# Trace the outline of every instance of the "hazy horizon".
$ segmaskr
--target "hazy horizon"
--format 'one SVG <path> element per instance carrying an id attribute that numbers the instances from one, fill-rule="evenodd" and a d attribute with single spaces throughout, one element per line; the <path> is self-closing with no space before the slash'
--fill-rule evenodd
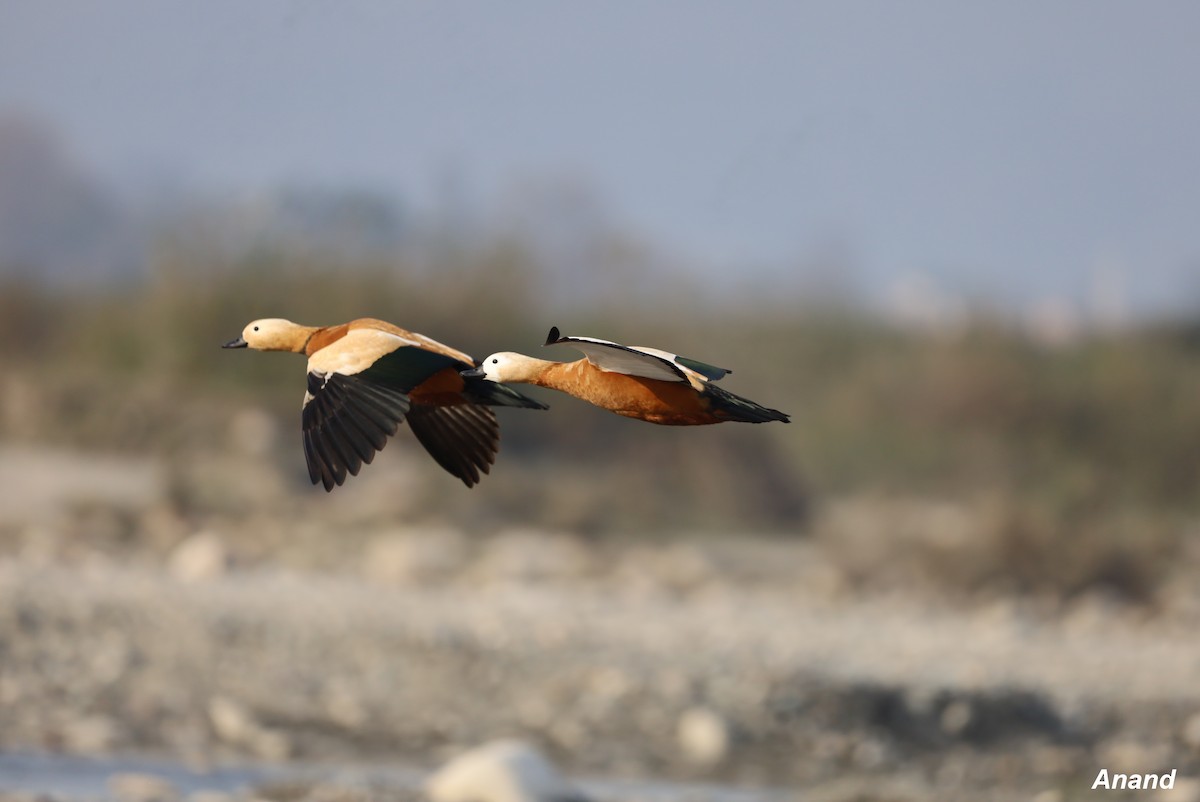
<path id="1" fill-rule="evenodd" d="M 1200 10 L 1190 4 L 1022 3 L 986 8 L 943 3 L 893 5 L 660 3 L 565 6 L 541 1 L 507 4 L 241 3 L 223 0 L 205 4 L 6 4 L 0 12 L 0 114 L 44 121 L 81 165 L 126 192 L 146 197 L 162 190 L 229 200 L 288 186 L 360 188 L 418 210 L 453 206 L 491 219 L 523 204 L 551 213 L 557 197 L 574 192 L 615 228 L 660 249 L 713 285 L 753 278 L 767 283 L 833 257 L 874 301 L 942 293 L 986 298 L 999 306 L 1102 308 L 1117 317 L 1194 306 L 1200 274 L 1200 101 L 1192 85 L 1200 60 L 1194 41 Z"/>

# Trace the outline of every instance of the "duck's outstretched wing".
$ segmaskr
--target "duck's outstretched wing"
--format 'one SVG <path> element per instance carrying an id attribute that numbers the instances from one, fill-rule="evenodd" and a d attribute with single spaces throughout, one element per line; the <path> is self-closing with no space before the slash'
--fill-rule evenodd
<path id="1" fill-rule="evenodd" d="M 310 480 L 315 484 L 320 482 L 327 492 L 344 483 L 347 475 L 357 475 L 363 464 L 371 462 L 376 452 L 382 449 L 391 435 L 395 434 L 410 409 L 410 399 L 406 393 L 373 382 L 357 374 L 328 373 L 324 374 L 310 372 L 302 413 L 303 443 Z"/>
<path id="2" fill-rule="evenodd" d="M 487 407 L 474 404 L 461 404 L 452 406 L 436 406 L 414 405 L 409 412 L 408 421 L 411 430 L 427 451 L 445 470 L 462 480 L 468 488 L 480 481 L 481 475 L 489 472 L 499 449 L 499 426 L 493 411 Z"/>
<path id="3" fill-rule="evenodd" d="M 561 336 L 557 327 L 552 327 L 544 345 L 567 344 L 585 354 L 588 360 L 602 370 L 634 376 L 665 381 L 693 382 L 695 375 L 706 381 L 717 381 L 732 371 L 654 348 L 629 346 L 596 338 L 584 337 Z"/>
<path id="4" fill-rule="evenodd" d="M 465 364 L 454 355 L 432 351 L 419 344 L 402 344 L 396 348 L 394 341 L 382 341 L 382 347 L 392 346 L 392 350 L 371 354 L 364 345 L 381 345 L 364 339 L 378 332 L 362 332 L 360 343 L 353 343 L 351 334 L 341 341 L 359 347 L 342 351 L 327 349 L 309 361 L 308 385 L 302 412 L 304 446 L 310 478 L 315 485 L 319 481 L 327 491 L 344 483 L 347 475 L 356 475 L 364 463 L 369 463 L 414 407 L 410 393 L 433 375 L 446 371 L 455 374 Z"/>

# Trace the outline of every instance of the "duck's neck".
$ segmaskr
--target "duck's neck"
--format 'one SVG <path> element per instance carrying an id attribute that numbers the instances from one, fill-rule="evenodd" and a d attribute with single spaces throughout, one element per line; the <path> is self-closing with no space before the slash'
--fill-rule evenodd
<path id="1" fill-rule="evenodd" d="M 560 385 L 568 378 L 568 370 L 571 363 L 556 363 L 547 359 L 539 359 L 535 357 L 527 357 L 521 360 L 521 370 L 520 375 L 506 378 L 506 381 L 538 385 L 538 387 L 547 387 L 553 390 L 560 389 Z"/>

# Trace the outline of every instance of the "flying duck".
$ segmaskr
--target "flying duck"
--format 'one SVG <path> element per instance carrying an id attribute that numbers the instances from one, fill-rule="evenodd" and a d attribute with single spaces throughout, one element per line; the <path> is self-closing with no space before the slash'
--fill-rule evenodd
<path id="1" fill-rule="evenodd" d="M 572 362 L 552 362 L 512 352 L 501 352 L 490 355 L 477 367 L 465 370 L 463 375 L 469 379 L 480 377 L 496 382 L 527 383 L 558 390 L 620 415 L 664 425 L 700 425 L 734 421 L 757 423 L 772 421 L 791 422 L 786 414 L 763 406 L 717 387 L 713 383 L 732 371 L 654 348 L 629 346 L 590 337 L 565 337 L 553 326 L 544 345 L 567 344 L 584 354 L 585 358 Z"/>
<path id="2" fill-rule="evenodd" d="M 221 347 L 302 353 L 308 357 L 307 384 L 301 415 L 304 449 L 310 480 L 330 491 L 369 463 L 405 420 L 421 444 L 442 467 L 471 487 L 490 469 L 499 447 L 499 427 L 491 406 L 508 406 L 543 409 L 547 406 L 504 385 L 463 374 L 476 363 L 470 356 L 425 336 L 377 319 L 363 318 L 330 327 L 303 326 L 284 319 L 270 318 L 251 321 L 239 336 Z"/>

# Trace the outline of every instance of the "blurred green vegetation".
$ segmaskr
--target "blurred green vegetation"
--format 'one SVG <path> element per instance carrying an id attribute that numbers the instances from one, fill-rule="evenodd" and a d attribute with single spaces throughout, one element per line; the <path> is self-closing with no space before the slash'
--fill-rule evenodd
<path id="1" fill-rule="evenodd" d="M 299 357 L 222 351 L 219 346 L 255 317 L 278 316 L 320 325 L 365 316 L 384 318 L 482 356 L 498 349 L 538 352 L 547 328 L 661 347 L 734 369 L 725 387 L 793 415 L 793 424 L 666 429 L 607 415 L 569 398 L 534 390 L 554 407 L 548 414 L 501 413 L 505 444 L 492 477 L 494 514 L 589 532 L 765 530 L 822 536 L 823 511 L 837 498 L 918 498 L 984 511 L 969 546 L 938 562 L 935 580 L 964 589 L 990 583 L 1021 591 L 1072 593 L 1103 586 L 1135 598 L 1149 598 L 1184 547 L 1200 511 L 1195 451 L 1200 439 L 1200 343 L 1194 324 L 1164 324 L 1082 336 L 1068 344 L 1044 345 L 1015 326 L 984 316 L 951 333 L 906 330 L 852 309 L 747 298 L 713 299 L 681 277 L 645 286 L 633 270 L 620 275 L 624 291 L 596 299 L 571 298 L 568 278 L 542 267 L 520 241 L 500 241 L 445 252 L 434 264 L 406 265 L 401 258 L 339 262 L 335 255 L 275 246 L 231 256 L 200 246 L 160 245 L 145 280 L 116 287 L 73 291 L 10 281 L 0 291 L 0 353 L 5 378 L 37 387 L 40 424 L 7 414 L 4 435 L 86 447 L 187 455 L 229 411 L 249 405 L 265 408 L 292 427 L 303 390 Z M 596 496 L 569 514 L 555 495 Z M 886 559 L 861 575 L 868 583 L 889 570 Z M 543 352 L 551 358 L 575 359 L 566 349 Z M 507 471 L 528 481 L 500 480 Z"/>

